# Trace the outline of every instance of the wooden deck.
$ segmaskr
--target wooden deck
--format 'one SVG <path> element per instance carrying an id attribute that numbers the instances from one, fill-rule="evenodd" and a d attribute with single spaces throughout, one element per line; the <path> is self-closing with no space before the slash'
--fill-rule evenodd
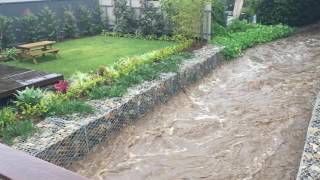
<path id="1" fill-rule="evenodd" d="M 32 70 L 14 67 L 0 64 L 0 101 L 1 103 L 1 99 L 4 99 L 13 95 L 18 90 L 24 89 L 26 87 L 30 87 L 32 86 L 37 87 L 41 87 L 54 84 L 60 80 L 63 80 L 63 75 L 52 73 L 41 72 Z"/>

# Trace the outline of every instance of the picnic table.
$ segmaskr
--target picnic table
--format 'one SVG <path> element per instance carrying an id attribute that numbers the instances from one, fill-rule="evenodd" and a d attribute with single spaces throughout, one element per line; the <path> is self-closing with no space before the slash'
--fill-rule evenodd
<path id="1" fill-rule="evenodd" d="M 53 45 L 57 42 L 55 41 L 43 41 L 39 42 L 31 43 L 19 45 L 16 47 L 21 50 L 20 56 L 24 59 L 25 59 L 29 58 L 34 60 L 33 61 L 36 65 L 37 63 L 37 62 L 36 58 L 50 53 L 55 55 L 56 57 L 60 49 L 54 48 L 53 49 Z"/>

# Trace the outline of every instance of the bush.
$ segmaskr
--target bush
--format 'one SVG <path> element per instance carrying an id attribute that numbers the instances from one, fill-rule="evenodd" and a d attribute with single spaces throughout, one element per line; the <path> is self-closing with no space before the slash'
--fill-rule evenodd
<path id="1" fill-rule="evenodd" d="M 92 30 L 94 34 L 98 34 L 102 32 L 103 29 L 107 29 L 108 27 L 108 20 L 107 18 L 103 19 L 102 17 L 102 13 L 101 8 L 99 2 L 99 0 L 94 0 L 95 6 L 94 4 L 94 8 L 92 12 L 92 20 L 91 18 L 92 24 Z"/>
<path id="2" fill-rule="evenodd" d="M 114 13 L 116 20 L 115 27 L 114 25 L 113 31 L 123 33 L 135 33 L 136 30 L 138 25 L 138 21 L 135 19 L 135 15 L 133 9 L 133 8 L 127 6 L 127 0 L 116 0 L 118 1 L 114 1 Z"/>
<path id="3" fill-rule="evenodd" d="M 213 22 L 218 24 L 222 26 L 225 26 L 225 17 L 224 13 L 225 9 L 225 0 L 215 0 L 213 1 L 212 2 L 212 20 Z"/>
<path id="4" fill-rule="evenodd" d="M 56 14 L 47 6 L 40 11 L 40 12 L 38 16 L 39 18 L 39 35 L 40 39 L 50 40 L 54 40 L 57 39 L 58 31 L 58 23 Z"/>
<path id="5" fill-rule="evenodd" d="M 45 92 L 40 89 L 28 88 L 26 88 L 26 89 L 22 91 L 18 91 L 16 95 L 17 101 L 16 100 L 16 105 L 20 113 L 24 116 L 29 118 L 30 117 L 39 117 L 46 113 L 47 111 L 46 103 L 45 102 L 43 98 L 45 93 Z"/>
<path id="6" fill-rule="evenodd" d="M 21 38 L 23 42 L 34 42 L 38 40 L 40 36 L 39 35 L 39 20 L 37 16 L 30 12 L 28 12 L 20 18 L 16 19 L 18 20 L 18 28 L 21 35 Z"/>
<path id="7" fill-rule="evenodd" d="M 212 43 L 224 46 L 224 48 L 223 52 L 226 58 L 229 59 L 237 57 L 241 55 L 242 50 L 252 47 L 257 44 L 269 42 L 276 39 L 288 36 L 293 30 L 293 29 L 287 26 L 280 25 L 274 26 L 257 25 L 253 27 L 255 28 L 250 28 L 246 30 L 241 32 L 235 32 L 226 34 L 228 35 L 215 37 L 212 41 Z"/>
<path id="8" fill-rule="evenodd" d="M 260 4 L 258 5 L 257 12 L 258 21 L 264 24 L 277 24 L 282 23 L 293 26 L 300 26 L 312 23 L 320 20 L 320 0 L 261 0 Z"/>
<path id="9" fill-rule="evenodd" d="M 64 16 L 62 26 L 62 30 L 64 38 L 73 38 L 78 37 L 78 34 L 79 32 L 76 19 L 71 8 L 69 7 L 70 8 L 66 8 L 64 12 Z"/>
<path id="10" fill-rule="evenodd" d="M 144 35 L 158 35 L 158 36 L 164 33 L 165 33 L 165 21 L 163 16 L 161 12 L 159 12 L 159 10 L 155 8 L 151 5 L 145 5 L 143 9 L 143 12 L 138 22 L 139 23 L 138 32 Z"/>
<path id="11" fill-rule="evenodd" d="M 17 49 L 15 48 L 8 48 L 4 50 L 1 54 L 6 60 L 16 60 L 17 54 Z"/>
<path id="12" fill-rule="evenodd" d="M 14 31 L 12 25 L 13 27 L 13 19 L 5 16 L 0 15 L 0 51 L 1 51 L 6 48 L 10 45 L 10 43 L 14 42 L 15 38 Z"/>
<path id="13" fill-rule="evenodd" d="M 204 13 L 203 9 L 205 4 L 209 0 L 196 0 L 198 1 L 190 0 L 162 0 L 161 2 L 167 16 L 168 16 L 174 27 L 174 33 L 183 35 L 189 38 L 201 38 L 202 32 L 202 20 Z"/>
<path id="14" fill-rule="evenodd" d="M 15 114 L 14 109 L 7 107 L 6 107 L 0 110 L 0 132 L 4 131 L 2 130 L 4 129 L 9 125 L 14 124 L 16 121 L 16 112 Z"/>
<path id="15" fill-rule="evenodd" d="M 92 15 L 90 11 L 86 6 L 82 5 L 80 5 L 79 9 L 78 13 L 79 12 L 78 22 L 81 35 L 89 35 L 93 34 L 93 30 L 92 28 L 93 26 L 91 20 L 92 22 Z"/>

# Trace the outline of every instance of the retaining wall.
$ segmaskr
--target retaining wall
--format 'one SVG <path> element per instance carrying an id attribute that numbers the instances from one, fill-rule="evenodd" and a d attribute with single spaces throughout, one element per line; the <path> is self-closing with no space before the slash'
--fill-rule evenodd
<path id="1" fill-rule="evenodd" d="M 160 79 L 150 82 L 146 82 L 141 85 L 130 89 L 126 95 L 122 98 L 107 99 L 88 102 L 97 109 L 95 113 L 87 116 L 72 115 L 64 117 L 56 117 L 48 118 L 36 125 L 41 130 L 30 138 L 24 141 L 17 141 L 12 147 L 26 152 L 32 155 L 60 166 L 67 167 L 74 161 L 78 160 L 88 153 L 100 143 L 106 141 L 118 133 L 122 127 L 126 125 L 130 122 L 138 119 L 146 113 L 152 110 L 156 106 L 166 102 L 169 98 L 177 93 L 183 88 L 197 81 L 213 70 L 223 59 L 221 49 L 211 46 L 206 46 L 199 50 L 195 51 L 195 57 L 186 61 L 182 64 L 178 73 L 172 73 L 162 74 Z"/>
<path id="2" fill-rule="evenodd" d="M 319 93 L 313 110 L 312 117 L 309 124 L 308 131 L 303 152 L 301 159 L 298 175 L 297 173 L 297 180 L 316 180 L 320 179 L 320 93 Z"/>

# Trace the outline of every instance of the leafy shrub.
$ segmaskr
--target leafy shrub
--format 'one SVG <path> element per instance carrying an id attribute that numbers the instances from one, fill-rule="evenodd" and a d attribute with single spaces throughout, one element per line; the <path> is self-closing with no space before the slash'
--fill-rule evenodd
<path id="1" fill-rule="evenodd" d="M 13 109 L 9 107 L 6 107 L 0 110 L 0 132 L 6 127 L 11 124 L 14 124 L 16 121 L 16 114 Z"/>
<path id="2" fill-rule="evenodd" d="M 78 12 L 79 13 L 78 22 L 79 26 L 78 26 L 80 30 L 82 36 L 83 35 L 88 35 L 93 34 L 92 23 L 92 15 L 90 11 L 86 6 L 82 5 L 80 5 Z"/>
<path id="3" fill-rule="evenodd" d="M 92 23 L 92 27 L 91 27 L 94 34 L 96 34 L 101 33 L 103 29 L 107 29 L 108 27 L 108 18 L 102 18 L 102 13 L 100 5 L 99 0 L 94 0 L 94 8 L 92 12 L 92 20 L 91 18 Z"/>
<path id="4" fill-rule="evenodd" d="M 38 88 L 39 89 L 29 88 L 27 87 L 26 89 L 22 91 L 18 91 L 16 95 L 17 101 L 16 100 L 16 105 L 21 114 L 26 117 L 39 117 L 46 113 L 47 111 L 46 103 L 45 102 L 43 98 L 45 93 L 45 92 Z"/>
<path id="5" fill-rule="evenodd" d="M 225 26 L 225 13 L 224 15 L 225 7 L 225 0 L 215 0 L 213 1 L 212 2 L 212 19 L 214 23 L 216 23 L 221 26 Z"/>
<path id="6" fill-rule="evenodd" d="M 94 112 L 94 110 L 91 106 L 87 104 L 82 101 L 76 100 L 75 100 L 56 99 L 55 99 L 48 103 L 48 110 L 47 115 L 50 116 L 58 116 L 75 113 L 86 114 L 88 114 Z"/>
<path id="7" fill-rule="evenodd" d="M 198 1 L 190 0 L 162 0 L 162 6 L 165 11 L 166 15 L 167 15 L 174 26 L 174 33 L 183 35 L 189 38 L 199 38 L 201 37 L 202 27 L 202 23 L 201 21 L 203 17 L 204 13 L 203 8 L 205 4 L 209 0 L 196 0 Z"/>
<path id="8" fill-rule="evenodd" d="M 230 33 L 224 36 L 219 36 L 214 38 L 212 42 L 212 43 L 224 46 L 224 48 L 223 52 L 227 59 L 229 59 L 237 57 L 241 55 L 242 50 L 249 48 L 257 44 L 269 42 L 276 39 L 288 36 L 293 30 L 293 29 L 287 26 L 280 25 L 274 26 L 273 26 L 256 25 L 255 27 L 242 32 L 240 32 Z"/>
<path id="9" fill-rule="evenodd" d="M 78 37 L 79 29 L 78 31 L 77 21 L 71 8 L 69 7 L 64 10 L 64 16 L 62 24 L 62 29 L 64 37 L 65 38 L 73 38 Z"/>
<path id="10" fill-rule="evenodd" d="M 43 91 L 39 88 L 35 89 L 34 87 L 30 88 L 27 87 L 25 90 L 21 91 L 17 91 L 17 94 L 15 95 L 17 99 L 17 103 L 26 104 L 35 105 L 39 103 L 44 96 L 45 92 Z"/>
<path id="11" fill-rule="evenodd" d="M 165 21 L 163 16 L 161 12 L 159 12 L 159 10 L 155 8 L 151 5 L 148 5 L 146 4 L 143 9 L 143 11 L 141 16 L 138 22 L 138 32 L 144 35 L 160 35 L 164 33 L 165 31 Z"/>
<path id="12" fill-rule="evenodd" d="M 312 23 L 318 21 L 320 18 L 320 0 L 262 0 L 259 4 L 257 9 L 257 13 L 258 21 L 264 24 L 277 24 L 281 23 L 293 26 L 300 26 Z"/>
<path id="13" fill-rule="evenodd" d="M 38 40 L 39 38 L 39 21 L 38 17 L 31 12 L 29 12 L 19 18 L 17 18 L 18 22 L 18 29 L 21 35 L 21 38 L 23 42 L 33 42 Z"/>
<path id="14" fill-rule="evenodd" d="M 4 57 L 6 60 L 16 60 L 17 54 L 17 49 L 15 48 L 8 48 L 6 49 L 1 53 Z"/>
<path id="15" fill-rule="evenodd" d="M 13 139 L 17 137 L 19 137 L 23 139 L 25 139 L 29 136 L 33 134 L 37 129 L 30 120 L 24 120 L 22 121 L 18 121 L 14 124 L 11 124 L 4 128 L 2 132 L 1 134 L 0 132 L 0 136 L 6 144 L 12 144 Z"/>
<path id="16" fill-rule="evenodd" d="M 0 15 L 0 51 L 8 47 L 10 43 L 12 43 L 15 39 L 15 37 L 13 27 L 13 19 L 5 16 Z"/>
<path id="17" fill-rule="evenodd" d="M 234 20 L 227 28 L 227 32 L 229 33 L 242 32 L 246 31 L 250 29 L 254 29 L 256 26 L 256 25 L 252 23 L 248 23 L 247 21 Z"/>
<path id="18" fill-rule="evenodd" d="M 67 91 L 69 87 L 69 85 L 68 81 L 62 80 L 61 80 L 53 86 L 55 87 L 55 88 L 58 93 L 64 93 L 64 95 Z"/>
<path id="19" fill-rule="evenodd" d="M 123 33 L 134 33 L 137 28 L 138 23 L 135 16 L 133 9 L 132 7 L 127 6 L 127 0 L 116 0 L 118 1 L 114 1 L 114 13 L 116 20 L 115 27 L 114 25 L 113 31 Z"/>
<path id="20" fill-rule="evenodd" d="M 58 33 L 58 23 L 56 13 L 51 10 L 48 6 L 45 6 L 40 12 L 38 15 L 39 19 L 39 35 L 40 39 L 53 40 L 57 39 Z"/>

